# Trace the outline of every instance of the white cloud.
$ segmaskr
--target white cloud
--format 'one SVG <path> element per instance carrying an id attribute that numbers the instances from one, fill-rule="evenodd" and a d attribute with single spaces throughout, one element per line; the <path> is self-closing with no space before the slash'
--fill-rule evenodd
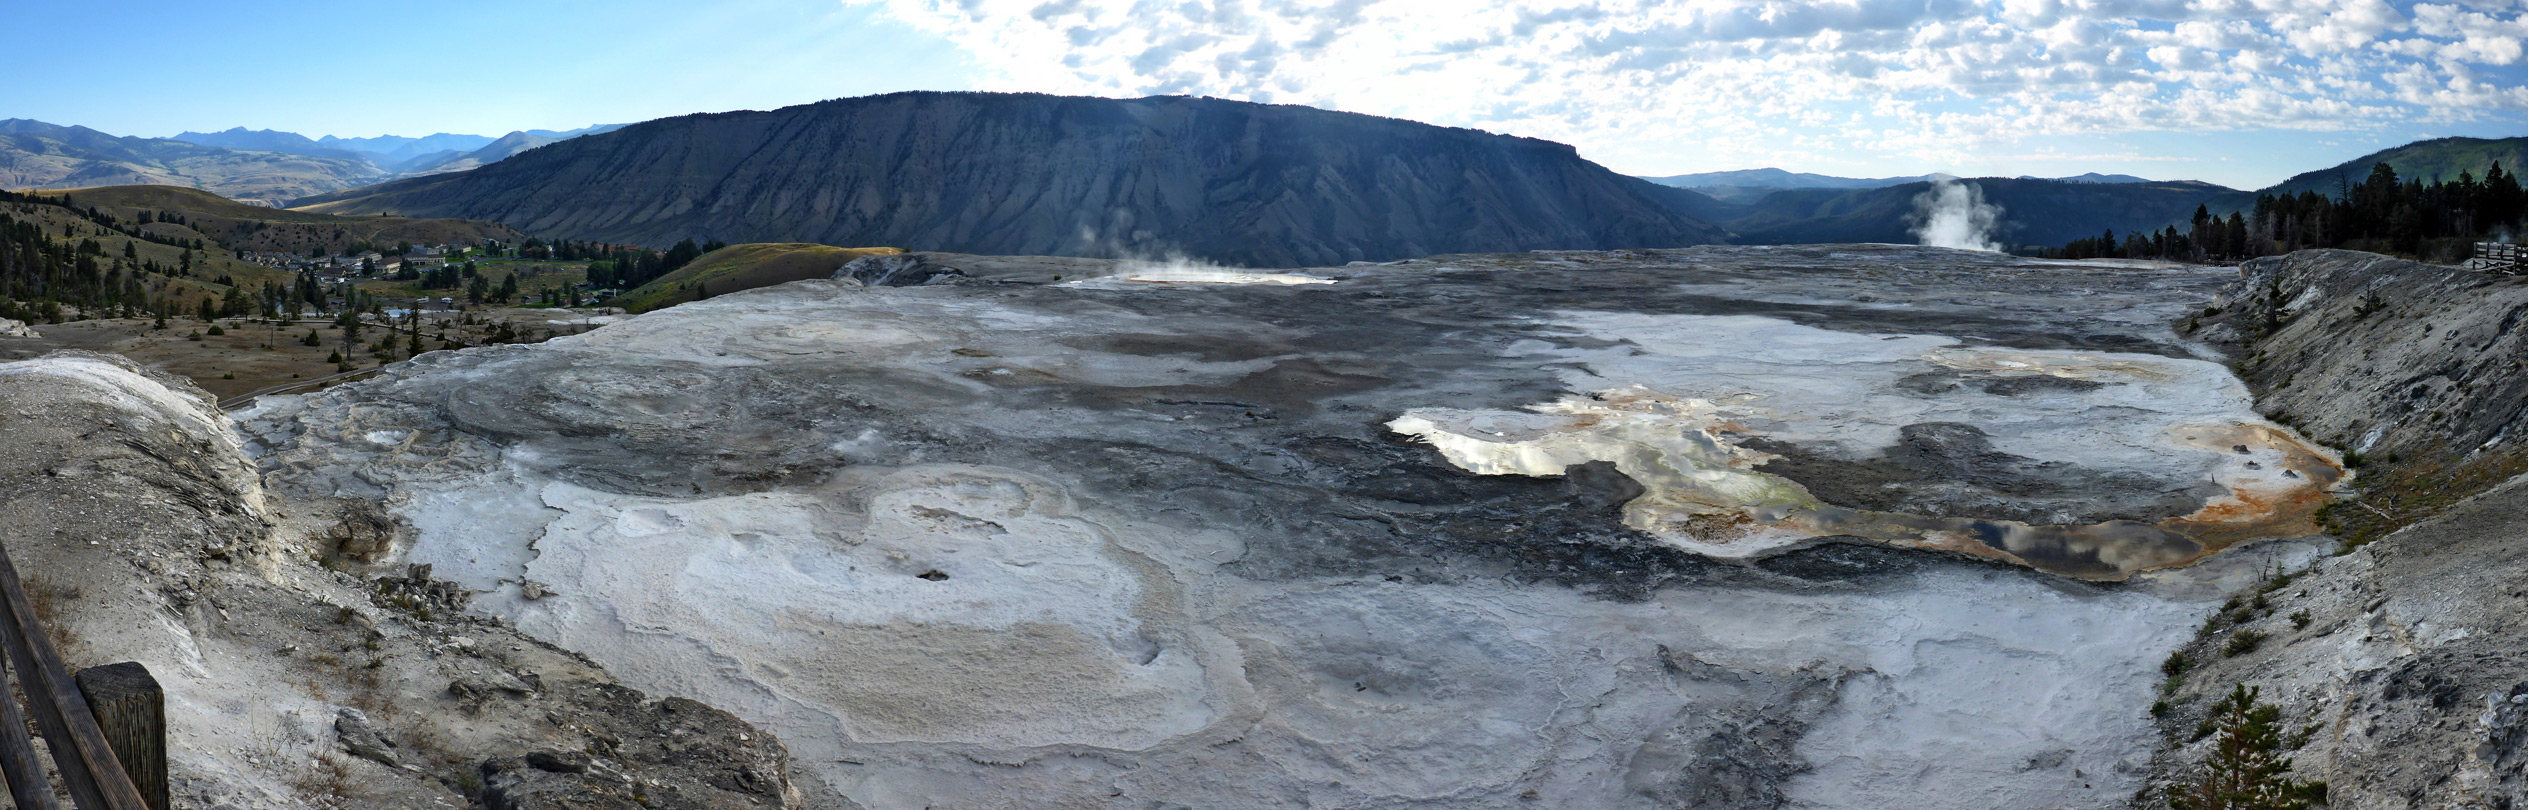
<path id="1" fill-rule="evenodd" d="M 2051 136 L 2215 129 L 2361 129 L 2399 121 L 2528 116 L 2528 91 L 2483 71 L 2522 63 L 2528 16 L 2519 0 L 2390 3 L 2385 0 L 840 0 L 884 7 L 891 15 L 951 40 L 1000 77 L 997 89 L 1100 95 L 1196 94 L 1334 108 L 1569 141 L 1614 165 L 1691 170 L 1792 162 L 1815 165 L 1860 152 L 1933 166 Z"/>

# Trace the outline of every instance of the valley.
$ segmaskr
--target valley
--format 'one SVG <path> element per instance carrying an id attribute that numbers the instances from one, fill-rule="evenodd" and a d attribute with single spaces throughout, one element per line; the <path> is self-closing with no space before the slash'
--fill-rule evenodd
<path id="1" fill-rule="evenodd" d="M 1351 71 L 1409 62 L 1384 95 L 1444 97 L 1460 84 L 1502 91 L 1452 126 L 1334 109 L 1291 75 L 1225 92 L 1204 77 L 1313 61 L 1378 4 L 1259 15 L 1351 17 L 1222 50 L 1219 19 L 1109 54 L 1085 41 L 1206 5 L 846 6 L 783 26 L 904 25 L 851 72 L 942 71 L 938 36 L 995 46 L 976 70 L 1059 51 L 1066 71 L 1166 69 L 1163 82 L 1054 85 L 1082 95 L 944 90 L 769 96 L 685 60 L 708 25 L 662 49 L 569 19 L 559 33 L 654 63 L 559 76 L 533 67 L 428 109 L 342 104 L 374 137 L 208 126 L 150 139 L 16 118 L 0 122 L 0 541 L 27 597 L 0 604 L 1 641 L 58 648 L 61 665 L 9 656 L 55 771 L 26 773 L 0 738 L 0 776 L 80 799 L 80 779 L 153 783 L 198 810 L 424 807 L 504 810 L 1025 808 L 2434 809 L 2528 807 L 2525 558 L 2528 278 L 2482 262 L 2528 225 L 2521 139 L 2361 128 L 2303 166 L 2253 154 L 2255 190 L 2175 178 L 2230 156 L 2105 151 L 2111 130 L 2000 154 L 2059 108 L 1972 109 L 1973 87 L 1933 103 L 1669 121 L 1677 107 L 1607 103 L 1648 84 L 1727 94 L 1727 80 L 1659 75 L 1549 100 L 1556 70 L 1624 71 L 1689 30 L 1570 32 L 1627 14 L 1490 8 L 1516 25 L 1403 55 L 1328 50 Z M 1798 10 L 1724 17 L 1694 8 L 1703 54 L 1785 47 L 1765 26 L 1820 26 L 1815 43 L 2007 32 L 2023 9 L 1870 29 Z M 93 701 L 103 690 L 27 680 L 122 661 L 155 678 L 163 730 Z M 1967 48 L 1941 43 L 1950 73 L 1836 57 L 1832 83 L 1970 86 Z M 1878 167 L 1856 178 L 1772 168 L 1635 176 L 1609 167 L 1759 165 Z M 2079 27 L 2190 43 L 2214 28 L 2192 21 Z M 2238 144 L 2261 131 L 2206 119 L 2184 142 Z M 81 706 L 120 749 L 62 742 Z M 634 121 L 566 131 L 513 127 L 553 119 Z M 1818 86 L 1786 84 L 1765 103 L 1797 108 Z M 2125 42 L 2162 66 L 2212 63 Z M 715 107 L 675 101 L 716 75 Z M 1959 164 L 2042 176 L 1958 177 Z"/>

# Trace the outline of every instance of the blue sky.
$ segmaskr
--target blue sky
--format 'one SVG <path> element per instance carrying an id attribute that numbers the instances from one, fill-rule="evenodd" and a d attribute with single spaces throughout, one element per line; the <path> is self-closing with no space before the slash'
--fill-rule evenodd
<path id="1" fill-rule="evenodd" d="M 2447 135 L 2528 136 L 2528 0 L 1190 0 L 766 0 L 566 2 L 121 2 L 12 4 L 12 74 L 0 83 L 0 114 L 146 136 L 241 126 L 347 136 L 556 129 L 912 89 L 1022 90 L 1112 96 L 1182 93 L 1318 106 L 1561 140 L 1619 171 L 1651 175 L 1770 166 L 1843 175 L 2124 173 L 2253 187 L 2409 140 Z"/>

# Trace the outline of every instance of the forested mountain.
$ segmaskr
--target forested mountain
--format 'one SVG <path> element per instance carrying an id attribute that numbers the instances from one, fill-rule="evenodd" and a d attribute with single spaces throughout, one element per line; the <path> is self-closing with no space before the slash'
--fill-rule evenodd
<path id="1" fill-rule="evenodd" d="M 1681 246 L 1722 240 L 1722 232 L 1679 210 L 1677 192 L 1608 171 L 1559 143 L 1309 108 L 1178 97 L 1126 100 L 1021 94 L 901 93 L 782 108 L 662 119 L 542 148 L 473 171 L 411 179 L 299 202 L 321 211 L 488 219 L 557 237 L 661 245 L 692 235 L 736 242 L 796 242 L 1003 254 L 1188 256 L 1258 266 L 1333 264 L 1454 252 Z"/>
<path id="2" fill-rule="evenodd" d="M 2200 205 L 2230 211 L 2252 200 L 2251 194 L 2215 185 L 2189 181 L 2158 183 L 2108 183 L 2025 178 L 1981 178 L 1959 181 L 1977 186 L 1984 201 L 2000 209 L 1993 238 L 2007 245 L 2052 246 L 2112 229 L 2121 232 L 2158 228 L 2185 220 Z M 1734 241 L 1750 244 L 1873 242 L 1911 243 L 1917 240 L 1911 231 L 1919 218 L 1917 200 L 1933 187 L 1931 183 L 1920 182 L 1858 191 L 1819 189 L 1778 191 L 1720 221 L 1737 236 Z"/>
<path id="3" fill-rule="evenodd" d="M 233 199 L 275 204 L 297 197 L 375 182 L 387 176 L 366 159 L 322 157 L 275 152 L 250 152 L 167 139 L 119 137 L 79 126 L 62 126 L 22 119 L 0 120 L 0 189 L 83 187 L 134 184 L 161 184 L 203 188 Z"/>
<path id="4" fill-rule="evenodd" d="M 2490 236 L 2515 235 L 2528 226 L 2528 197 L 2517 175 L 2496 160 L 2481 178 L 2464 169 L 2436 182 L 2401 176 L 2388 162 L 2375 163 L 2361 181 L 2344 186 L 2340 196 L 2307 189 L 2293 193 L 2258 193 L 2247 210 L 2222 217 L 2219 208 L 2198 212 L 2185 231 L 2170 226 L 2155 233 L 2128 233 L 2120 240 L 2109 234 L 2066 244 L 2060 255 L 2072 258 L 2109 257 L 2232 260 L 2287 253 L 2306 248 L 2342 248 L 2419 257 L 2427 261 L 2454 263 L 2470 257 L 2474 241 Z"/>
<path id="5" fill-rule="evenodd" d="M 1830 189 L 1851 190 L 1879 188 L 1951 177 L 1944 174 L 1878 178 L 1855 178 L 1793 172 L 1775 168 L 1712 172 L 1643 178 L 1663 186 L 1689 190 L 1726 203 L 1741 205 L 1752 204 L 1777 191 Z"/>
<path id="6" fill-rule="evenodd" d="M 2301 192 L 2314 192 L 2330 197 L 2340 197 L 2347 188 L 2367 182 L 2376 164 L 2388 164 L 2400 178 L 2429 182 L 2458 180 L 2461 172 L 2482 180 L 2496 161 L 2514 172 L 2528 161 L 2528 137 L 2489 139 L 2453 137 L 2415 142 L 2369 154 L 2330 167 L 2300 174 L 2260 191 L 2267 194 L 2295 195 Z"/>

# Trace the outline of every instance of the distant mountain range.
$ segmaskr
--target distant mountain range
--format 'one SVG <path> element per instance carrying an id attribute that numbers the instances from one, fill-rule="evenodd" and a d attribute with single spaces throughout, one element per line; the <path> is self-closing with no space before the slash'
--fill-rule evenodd
<path id="1" fill-rule="evenodd" d="M 465 170 L 492 163 L 528 149 L 580 136 L 620 129 L 623 124 L 608 124 L 567 131 L 535 130 L 514 131 L 503 137 L 441 133 L 419 138 L 392 136 L 350 139 L 327 136 L 320 140 L 289 132 L 235 128 L 215 133 L 183 132 L 172 140 L 237 150 L 274 152 L 318 157 L 370 160 L 382 173 L 395 177 Z"/>
<path id="2" fill-rule="evenodd" d="M 1809 173 L 1792 172 L 1776 168 L 1760 168 L 1746 170 L 1726 171 L 1644 178 L 1663 185 L 1688 189 L 1745 187 L 1752 188 L 1793 189 L 1823 188 L 1844 189 L 1876 188 L 1930 180 L 1950 176 L 1939 174 L 1882 178 L 1851 178 Z"/>
<path id="3" fill-rule="evenodd" d="M 2075 176 L 2054 178 L 2049 178 L 2065 182 L 2082 183 L 2125 184 L 2151 183 L 2155 181 L 2131 175 L 2117 174 L 2106 174 L 2091 172 Z M 2018 179 L 2050 179 L 2023 175 Z"/>
<path id="4" fill-rule="evenodd" d="M 1658 184 L 1691 190 L 1724 202 L 1751 203 L 1776 191 L 1796 189 L 1840 189 L 1844 190 L 1878 188 L 1932 180 L 1951 176 L 1942 174 L 1879 178 L 1854 178 L 1788 171 L 1776 168 L 1753 169 L 1643 178 Z"/>
<path id="5" fill-rule="evenodd" d="M 2377 163 L 2389 163 L 2404 180 L 2454 181 L 2462 171 L 2480 179 L 2496 161 L 2513 172 L 2528 162 L 2528 137 L 2500 139 L 2450 138 L 2420 141 L 2368 154 L 2328 168 L 2302 173 L 2266 189 L 2247 191 L 2193 181 L 2156 182 L 2128 175 L 2092 173 L 2062 178 L 1974 179 L 1985 200 L 2003 210 L 1996 238 L 2007 244 L 2056 246 L 2111 229 L 2120 234 L 2185 224 L 2199 206 L 2218 216 L 2252 209 L 2258 194 L 2293 194 L 2312 191 L 2332 197 L 2344 186 L 2361 184 Z M 1651 179 L 1704 193 L 1721 204 L 1696 209 L 1694 214 L 1733 232 L 1733 241 L 1756 244 L 1879 241 L 1909 241 L 1913 201 L 1929 184 L 1900 178 L 1870 180 L 1759 169 Z M 1774 183 L 1770 186 L 1726 184 Z"/>
<path id="6" fill-rule="evenodd" d="M 238 128 L 214 133 L 185 132 L 173 139 L 116 136 L 85 127 L 59 125 L 24 119 L 0 119 L 0 188 L 15 189 L 90 187 L 135 184 L 174 185 L 208 190 L 228 198 L 270 206 L 286 205 L 290 200 L 421 174 L 472 169 L 551 142 L 621 127 L 605 125 L 564 132 L 529 130 L 499 138 L 445 133 L 419 138 L 310 139 L 296 133 Z"/>
<path id="7" fill-rule="evenodd" d="M 1721 241 L 1727 235 L 1686 212 L 1710 199 L 1611 172 L 1558 143 L 1321 109 L 1182 97 L 1115 99 L 979 93 L 900 93 L 781 108 L 661 119 L 541 148 L 473 171 L 415 178 L 299 201 L 313 211 L 486 219 L 552 237 L 662 245 L 689 237 L 730 242 L 797 242 L 982 253 L 1193 258 L 1255 266 L 1326 265 L 1457 252 L 1676 247 Z"/>
<path id="8" fill-rule="evenodd" d="M 329 135 L 317 139 L 316 143 L 323 147 L 341 149 L 374 155 L 389 161 L 402 162 L 423 155 L 445 152 L 465 153 L 480 149 L 494 141 L 495 137 L 469 134 L 438 133 L 429 136 L 415 137 L 387 135 L 358 138 L 341 138 Z M 187 135 L 178 135 L 183 140 Z"/>
<path id="9" fill-rule="evenodd" d="M 1730 203 L 1753 203 L 1776 191 L 1824 189 L 1856 190 L 1882 188 L 1957 177 L 1943 173 L 1901 177 L 1855 178 L 1787 171 L 1776 167 L 1643 178 L 1655 183 L 1694 191 Z M 2129 175 L 2092 173 L 2072 177 L 2042 178 L 2023 176 L 2018 179 L 2047 179 L 2075 183 L 2148 183 L 2153 181 Z"/>
<path id="10" fill-rule="evenodd" d="M 84 127 L 55 125 L 33 120 L 0 119 L 0 188 L 19 189 L 88 187 L 133 184 L 164 184 L 208 189 L 228 198 L 270 205 L 313 194 L 377 182 L 390 176 L 358 155 L 330 155 L 238 150 L 174 140 L 114 136 Z"/>
<path id="11" fill-rule="evenodd" d="M 2122 234 L 2188 222 L 2199 205 L 2221 215 L 2253 205 L 2253 193 L 2195 181 L 2129 183 L 2037 178 L 1977 178 L 1961 181 L 1976 185 L 1984 201 L 2002 210 L 1993 238 L 2007 245 L 2059 246 L 2075 238 L 2094 237 L 2109 229 Z M 1786 244 L 1843 242 L 1915 242 L 1911 229 L 1918 215 L 1916 199 L 1932 188 L 1932 182 L 1918 182 L 1871 189 L 1796 189 L 1779 191 L 1731 211 L 1720 211 L 1715 221 L 1735 234 L 1733 241 L 1748 244 Z"/>

